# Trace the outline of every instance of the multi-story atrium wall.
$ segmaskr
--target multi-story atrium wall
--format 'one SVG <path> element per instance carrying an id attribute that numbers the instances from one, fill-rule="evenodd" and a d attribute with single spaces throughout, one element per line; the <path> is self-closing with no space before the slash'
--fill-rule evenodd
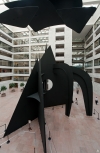
<path id="1" fill-rule="evenodd" d="M 94 24 L 90 31 L 87 34 L 85 38 L 85 72 L 86 70 L 89 74 L 91 78 L 92 79 L 94 92 L 98 94 L 99 96 L 100 94 L 100 13 L 99 16 L 96 20 L 95 18 Z"/>
<path id="2" fill-rule="evenodd" d="M 64 25 L 49 27 L 51 28 L 46 28 L 37 32 L 35 32 L 31 29 L 32 30 L 22 31 L 14 32 L 14 33 L 5 26 L 2 24 L 0 24 L 0 86 L 5 85 L 9 88 L 9 84 L 13 82 L 19 85 L 16 85 L 19 87 L 21 82 L 22 82 L 26 83 L 35 64 L 36 59 L 40 59 L 43 55 L 45 52 L 46 45 L 49 46 L 49 44 L 52 48 L 55 58 L 57 62 L 62 62 L 66 63 L 70 65 L 72 64 L 72 30 L 68 28 Z"/>

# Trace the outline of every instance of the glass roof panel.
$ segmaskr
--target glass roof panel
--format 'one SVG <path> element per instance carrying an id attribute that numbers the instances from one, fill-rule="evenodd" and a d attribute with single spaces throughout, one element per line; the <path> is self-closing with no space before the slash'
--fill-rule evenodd
<path id="1" fill-rule="evenodd" d="M 4 4 L 5 3 L 15 1 L 19 1 L 17 0 L 0 0 L 0 4 Z"/>

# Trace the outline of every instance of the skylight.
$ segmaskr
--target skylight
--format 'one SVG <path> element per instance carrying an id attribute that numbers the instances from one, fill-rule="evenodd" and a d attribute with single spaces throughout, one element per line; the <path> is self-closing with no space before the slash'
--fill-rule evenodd
<path id="1" fill-rule="evenodd" d="M 88 5 L 83 5 L 83 7 L 96 7 L 97 8 L 99 4 L 86 4 Z"/>
<path id="2" fill-rule="evenodd" d="M 4 4 L 5 3 L 15 1 L 19 1 L 17 0 L 0 0 L 0 4 Z"/>

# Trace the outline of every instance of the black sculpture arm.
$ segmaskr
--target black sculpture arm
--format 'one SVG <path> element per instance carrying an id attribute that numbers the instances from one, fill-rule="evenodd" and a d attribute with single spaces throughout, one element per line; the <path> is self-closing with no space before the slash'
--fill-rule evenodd
<path id="1" fill-rule="evenodd" d="M 66 85 L 66 80 L 68 80 L 68 93 L 67 92 L 67 88 L 66 91 L 66 96 L 68 94 L 68 100 L 66 102 L 66 109 L 65 113 L 68 117 L 70 115 L 71 105 L 72 105 L 73 91 L 73 74 L 71 69 L 70 66 L 66 65 L 68 64 L 63 64 L 59 63 L 61 64 L 55 64 L 53 68 L 55 70 L 56 69 L 60 69 L 64 72 L 66 76 L 65 83 Z"/>
<path id="2" fill-rule="evenodd" d="M 93 95 L 92 82 L 90 77 L 87 73 L 80 69 L 75 67 L 71 67 L 73 72 L 73 79 L 77 82 L 78 82 L 82 89 L 84 100 L 85 105 L 86 113 L 88 116 L 92 116 L 93 102 Z"/>

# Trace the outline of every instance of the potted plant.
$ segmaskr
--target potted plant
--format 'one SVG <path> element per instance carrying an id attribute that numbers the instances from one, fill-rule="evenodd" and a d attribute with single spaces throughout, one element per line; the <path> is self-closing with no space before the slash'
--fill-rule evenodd
<path id="1" fill-rule="evenodd" d="M 1 97 L 5 97 L 6 95 L 7 94 L 3 91 L 7 90 L 7 87 L 5 86 L 1 86 L 1 90 L 2 94 L 1 92 Z"/>
<path id="2" fill-rule="evenodd" d="M 20 87 L 22 87 L 21 91 L 23 91 L 24 87 L 24 83 L 20 83 Z"/>
<path id="3" fill-rule="evenodd" d="M 15 83 L 10 83 L 9 86 L 11 90 L 11 92 L 15 92 Z"/>

